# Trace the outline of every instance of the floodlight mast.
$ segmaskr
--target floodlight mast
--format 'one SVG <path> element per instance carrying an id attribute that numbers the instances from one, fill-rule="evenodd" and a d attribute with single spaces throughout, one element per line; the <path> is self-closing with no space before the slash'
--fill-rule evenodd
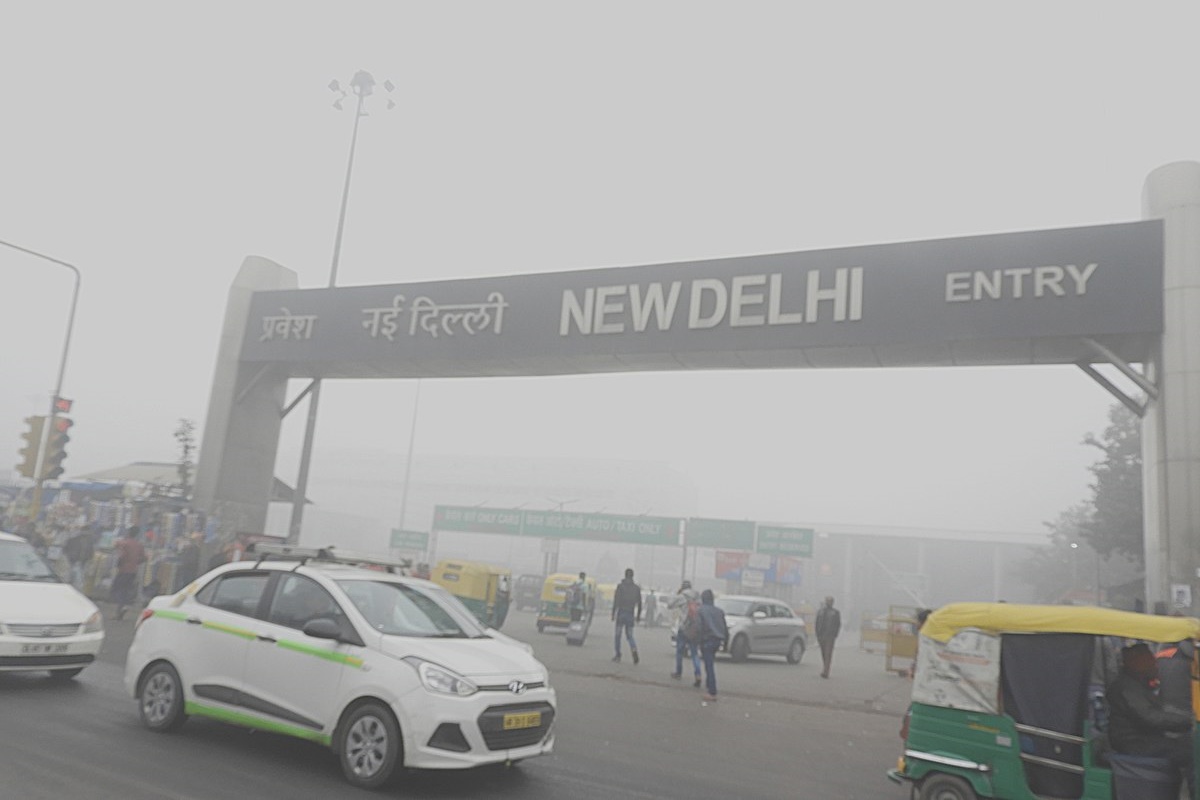
<path id="1" fill-rule="evenodd" d="M 336 287 L 344 228 L 360 121 L 366 115 L 365 102 L 367 97 L 374 93 L 375 80 L 370 73 L 360 70 L 351 79 L 350 88 L 357 97 L 352 134 L 332 257 L 328 287 Z M 307 492 L 307 485 L 321 389 L 321 377 L 315 377 L 310 386 L 305 432 L 298 475 L 292 501 L 292 509 L 287 540 L 289 544 L 296 545 L 299 541 Z M 335 78 L 327 87 L 340 95 L 333 103 L 334 108 L 342 111 L 342 102 L 348 94 Z M 386 80 L 384 86 L 389 93 L 394 89 L 394 85 Z M 393 108 L 395 103 L 389 99 L 388 108 Z"/>

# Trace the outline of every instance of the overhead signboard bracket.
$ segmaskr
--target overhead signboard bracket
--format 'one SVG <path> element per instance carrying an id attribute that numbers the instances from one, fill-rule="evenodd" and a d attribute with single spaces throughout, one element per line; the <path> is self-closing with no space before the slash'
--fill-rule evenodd
<path id="1" fill-rule="evenodd" d="M 1134 397 L 1116 385 L 1088 362 L 1078 362 L 1077 366 L 1140 418 L 1144 416 L 1150 400 L 1159 398 L 1159 390 L 1151 380 L 1111 350 L 1090 337 L 1080 337 L 1105 363 L 1110 364 L 1145 392 L 1146 398 Z"/>

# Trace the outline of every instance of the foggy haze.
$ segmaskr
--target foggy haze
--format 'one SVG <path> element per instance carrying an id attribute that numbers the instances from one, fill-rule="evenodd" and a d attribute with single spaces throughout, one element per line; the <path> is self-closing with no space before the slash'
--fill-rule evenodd
<path id="1" fill-rule="evenodd" d="M 341 286 L 641 264 L 1137 220 L 1145 175 L 1165 162 L 1197 158 L 1200 112 L 1190 98 L 1197 57 L 1192 39 L 1200 11 L 1180 4 L 1154 14 L 1105 13 L 1093 3 L 1011 4 L 995 11 L 949 3 L 838 5 L 815 11 L 801 5 L 617 4 L 580 8 L 551 3 L 307 6 L 278 2 L 193 6 L 112 2 L 22 6 L 7 10 L 6 76 L 1 238 L 78 265 L 84 276 L 63 395 L 76 401 L 66 477 L 139 460 L 174 461 L 177 419 L 204 422 L 227 290 L 245 255 L 263 255 L 299 273 L 301 287 L 326 286 L 353 116 L 335 111 L 327 84 L 362 69 L 395 83 L 393 111 L 379 91 L 361 123 L 338 280 Z M 1086 497 L 1096 451 L 1080 444 L 1086 432 L 1102 432 L 1113 398 L 1073 366 L 996 368 L 752 371 L 426 380 L 422 385 L 413 463 L 436 456 L 609 459 L 664 463 L 693 482 L 701 516 L 1041 533 L 1044 523 Z M 309 493 L 327 511 L 360 512 L 337 488 L 354 453 L 380 454 L 378 515 L 398 520 L 415 390 L 413 381 L 330 381 L 324 386 Z M 65 269 L 0 248 L 0 331 L 4 344 L 0 418 L 13 464 L 25 415 L 44 413 L 60 359 L 71 284 Z M 303 431 L 303 412 L 286 418 L 275 474 L 293 485 Z"/>

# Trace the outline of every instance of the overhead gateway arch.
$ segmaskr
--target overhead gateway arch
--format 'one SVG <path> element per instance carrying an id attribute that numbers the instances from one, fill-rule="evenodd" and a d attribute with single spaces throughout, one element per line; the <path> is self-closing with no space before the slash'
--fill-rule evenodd
<path id="1" fill-rule="evenodd" d="M 1147 598 L 1181 599 L 1170 587 L 1194 585 L 1200 561 L 1194 541 L 1200 520 L 1200 338 L 1200 165 L 1189 163 L 1160 168 L 1146 180 L 1146 220 L 1117 224 L 628 267 L 401 284 L 299 290 L 294 272 L 264 259 L 248 257 L 231 289 L 196 479 L 196 507 L 232 520 L 241 531 L 263 530 L 289 378 L 398 378 L 544 375 L 625 371 L 1077 364 L 1146 419 Z M 1112 363 L 1142 389 L 1131 395 L 1107 380 L 1092 365 Z"/>

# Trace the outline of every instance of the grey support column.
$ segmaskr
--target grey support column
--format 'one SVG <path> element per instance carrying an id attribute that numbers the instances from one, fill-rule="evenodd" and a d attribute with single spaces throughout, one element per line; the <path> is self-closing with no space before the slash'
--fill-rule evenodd
<path id="1" fill-rule="evenodd" d="M 1157 601 L 1166 601 L 1168 609 L 1178 608 L 1189 614 L 1196 610 L 1197 569 L 1200 565 L 1197 540 L 1200 535 L 1200 162 L 1177 162 L 1158 168 L 1146 178 L 1143 193 L 1143 216 L 1164 219 L 1164 334 L 1148 368 L 1149 375 L 1159 388 L 1159 399 L 1150 401 L 1143 422 L 1144 516 L 1147 610 L 1152 610 Z M 1188 606 L 1173 602 L 1172 586 L 1188 586 L 1192 599 Z"/>
<path id="2" fill-rule="evenodd" d="M 238 532 L 259 533 L 264 532 L 286 392 L 287 377 L 274 366 L 243 364 L 239 359 L 245 337 L 257 333 L 247 316 L 253 291 L 297 288 L 298 284 L 296 273 L 264 258 L 250 256 L 245 259 L 229 291 L 226 312 L 197 466 L 193 504 L 197 510 L 218 515 Z"/>

